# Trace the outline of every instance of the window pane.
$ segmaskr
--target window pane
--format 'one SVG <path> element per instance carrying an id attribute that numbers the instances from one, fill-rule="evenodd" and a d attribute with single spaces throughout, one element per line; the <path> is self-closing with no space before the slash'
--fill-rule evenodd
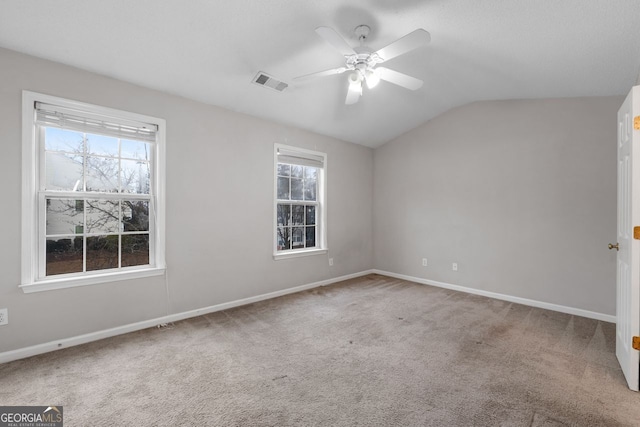
<path id="1" fill-rule="evenodd" d="M 83 191 L 83 156 L 74 154 L 66 154 L 54 152 L 46 152 L 46 158 L 45 163 L 46 173 L 45 186 L 46 190 L 79 191 Z"/>
<path id="2" fill-rule="evenodd" d="M 46 241 L 46 276 L 52 275 L 83 272 L 83 239 L 80 237 L 73 238 L 69 237 L 67 238 L 48 238 Z"/>
<path id="3" fill-rule="evenodd" d="M 278 177 L 277 186 L 277 198 L 280 200 L 289 200 L 290 198 L 289 187 L 289 183 L 290 179 L 288 178 L 282 177 Z"/>
<path id="4" fill-rule="evenodd" d="M 81 230 L 84 222 L 83 208 L 83 201 L 75 199 L 47 199 L 46 206 L 46 235 L 76 234 L 77 230 Z"/>
<path id="5" fill-rule="evenodd" d="M 306 227 L 306 247 L 315 247 L 316 245 L 315 240 L 316 242 L 316 235 L 315 233 L 316 227 Z"/>
<path id="6" fill-rule="evenodd" d="M 293 227 L 292 229 L 291 248 L 294 249 L 304 248 L 305 238 L 304 227 Z"/>
<path id="7" fill-rule="evenodd" d="M 304 199 L 307 200 L 312 201 L 316 201 L 316 194 L 317 182 L 314 180 L 305 180 L 304 183 Z"/>
<path id="8" fill-rule="evenodd" d="M 290 225 L 291 217 L 291 205 L 279 204 L 277 206 L 277 225 L 280 226 Z"/>
<path id="9" fill-rule="evenodd" d="M 314 206 L 307 206 L 305 207 L 306 215 L 306 225 L 315 225 L 316 223 L 316 207 Z"/>
<path id="10" fill-rule="evenodd" d="M 287 250 L 291 249 L 291 241 L 290 237 L 291 229 L 290 227 L 278 227 L 277 232 L 278 243 L 277 244 L 277 250 Z"/>
<path id="11" fill-rule="evenodd" d="M 116 268 L 118 267 L 118 251 L 119 239 L 117 235 L 111 235 L 109 236 L 101 236 L 87 237 L 87 244 L 86 267 L 88 271 Z"/>
<path id="12" fill-rule="evenodd" d="M 314 167 L 310 167 L 306 166 L 308 167 L 304 167 L 304 178 L 307 180 L 313 180 L 313 181 L 317 180 L 318 170 L 318 169 Z"/>
<path id="13" fill-rule="evenodd" d="M 123 230 L 125 232 L 140 231 L 149 231 L 149 201 L 136 201 L 128 200 L 122 202 Z"/>
<path id="14" fill-rule="evenodd" d="M 304 225 L 305 210 L 305 206 L 301 205 L 293 205 L 292 208 L 292 224 L 295 225 Z"/>
<path id="15" fill-rule="evenodd" d="M 45 127 L 45 149 L 53 151 L 66 151 L 64 152 L 83 154 L 83 133 L 51 127 Z"/>
<path id="16" fill-rule="evenodd" d="M 86 159 L 87 164 L 86 181 L 86 191 L 107 192 L 117 192 L 118 190 L 119 163 L 118 159 L 91 156 L 87 156 Z"/>
<path id="17" fill-rule="evenodd" d="M 121 160 L 121 178 L 122 192 L 126 193 L 143 194 L 149 194 L 150 190 L 150 164 L 146 162 L 131 160 Z"/>
<path id="18" fill-rule="evenodd" d="M 297 178 L 302 178 L 303 176 L 303 166 L 297 165 L 292 165 L 291 168 L 291 176 Z"/>
<path id="19" fill-rule="evenodd" d="M 298 179 L 292 178 L 291 181 L 291 200 L 302 200 L 303 198 L 303 183 L 302 179 Z"/>
<path id="20" fill-rule="evenodd" d="M 86 220 L 85 229 L 87 233 L 111 233 L 118 232 L 120 225 L 119 202 L 116 200 L 86 200 Z"/>
<path id="21" fill-rule="evenodd" d="M 289 177 L 290 175 L 290 165 L 278 163 L 278 167 L 277 165 L 278 170 L 277 172 L 278 176 Z"/>
<path id="22" fill-rule="evenodd" d="M 118 139 L 114 137 L 102 136 L 104 135 L 86 134 L 87 142 L 87 152 L 91 154 L 98 155 L 114 157 L 118 157 L 119 153 L 118 146 Z"/>
<path id="23" fill-rule="evenodd" d="M 141 265 L 145 265 L 149 264 L 149 235 L 144 234 L 140 235 L 122 235 L 122 259 L 121 263 L 122 267 Z"/>
<path id="24" fill-rule="evenodd" d="M 149 161 L 150 160 L 150 151 L 151 147 L 149 143 L 139 141 L 127 140 L 122 139 L 121 142 L 121 157 L 126 158 Z"/>

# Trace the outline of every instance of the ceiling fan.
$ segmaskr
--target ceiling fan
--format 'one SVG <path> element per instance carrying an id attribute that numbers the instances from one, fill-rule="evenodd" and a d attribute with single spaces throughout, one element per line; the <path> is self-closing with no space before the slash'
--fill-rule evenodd
<path id="1" fill-rule="evenodd" d="M 315 30 L 317 34 L 341 53 L 346 59 L 345 66 L 301 76 L 294 79 L 296 80 L 340 74 L 351 71 L 348 77 L 349 85 L 345 101 L 347 105 L 356 103 L 362 94 L 363 82 L 365 82 L 370 89 L 376 86 L 381 79 L 410 90 L 417 90 L 423 85 L 423 81 L 405 74 L 377 65 L 386 61 L 425 45 L 429 43 L 431 38 L 429 33 L 423 29 L 418 29 L 374 52 L 364 44 L 370 32 L 370 27 L 366 25 L 358 25 L 354 31 L 361 45 L 353 49 L 333 28 L 320 26 Z"/>

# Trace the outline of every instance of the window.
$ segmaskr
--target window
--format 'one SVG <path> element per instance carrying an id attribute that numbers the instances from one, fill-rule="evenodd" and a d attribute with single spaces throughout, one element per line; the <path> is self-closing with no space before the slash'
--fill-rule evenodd
<path id="1" fill-rule="evenodd" d="M 24 91 L 23 98 L 23 214 L 22 289 L 26 292 L 51 289 L 161 274 L 164 270 L 164 163 L 164 120 Z"/>
<path id="2" fill-rule="evenodd" d="M 296 256 L 326 253 L 325 220 L 326 216 L 325 195 L 325 181 L 326 155 L 322 153 L 276 144 L 275 149 L 275 244 L 274 258 L 286 258 Z"/>

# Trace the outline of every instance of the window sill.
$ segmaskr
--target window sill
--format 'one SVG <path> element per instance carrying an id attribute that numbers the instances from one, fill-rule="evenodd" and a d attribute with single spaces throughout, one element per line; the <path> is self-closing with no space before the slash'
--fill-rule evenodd
<path id="1" fill-rule="evenodd" d="M 298 250 L 287 252 L 278 252 L 273 255 L 274 260 L 278 260 L 294 258 L 309 256 L 327 254 L 329 249 L 312 249 L 310 250 Z"/>
<path id="2" fill-rule="evenodd" d="M 50 279 L 46 279 L 20 285 L 20 287 L 24 293 L 30 293 L 90 285 L 118 281 L 157 276 L 165 275 L 165 268 L 147 268 L 149 269 L 131 271 L 106 273 L 97 275 L 77 277 L 70 277 Z"/>

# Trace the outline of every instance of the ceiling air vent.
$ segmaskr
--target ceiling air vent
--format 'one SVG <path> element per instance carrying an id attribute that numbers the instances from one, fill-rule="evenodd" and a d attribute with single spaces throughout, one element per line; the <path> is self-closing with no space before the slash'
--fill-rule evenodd
<path id="1" fill-rule="evenodd" d="M 262 72 L 258 72 L 258 73 L 253 80 L 253 83 L 266 87 L 270 88 L 279 92 L 284 91 L 288 86 L 288 84 L 278 80 Z"/>

